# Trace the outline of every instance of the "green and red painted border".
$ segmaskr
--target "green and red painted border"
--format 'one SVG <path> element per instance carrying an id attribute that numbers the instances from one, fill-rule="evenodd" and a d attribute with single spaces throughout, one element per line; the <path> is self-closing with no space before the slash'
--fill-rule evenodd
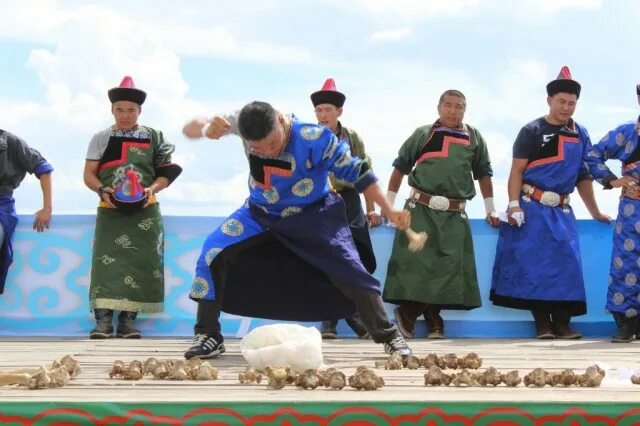
<path id="1" fill-rule="evenodd" d="M 640 404 L 607 402 L 597 403 L 533 403 L 449 402 L 377 402 L 373 403 L 315 402 L 238 402 L 222 403 L 218 402 L 202 403 L 191 402 L 159 403 L 82 402 L 76 403 L 48 402 L 0 402 L 0 424 L 25 426 L 58 425 L 248 425 L 256 426 L 276 425 L 321 425 L 325 426 L 350 425 L 395 425 L 399 426 L 422 425 L 487 425 L 496 426 L 519 425 L 571 426 L 576 425 L 620 426 L 640 424 Z"/>

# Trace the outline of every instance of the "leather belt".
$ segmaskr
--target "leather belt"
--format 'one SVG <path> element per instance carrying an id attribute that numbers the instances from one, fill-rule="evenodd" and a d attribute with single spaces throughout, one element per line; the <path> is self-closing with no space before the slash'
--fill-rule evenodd
<path id="1" fill-rule="evenodd" d="M 462 199 L 450 199 L 444 196 L 432 195 L 413 188 L 412 187 L 410 194 L 410 200 L 424 205 L 434 210 L 441 211 L 445 211 L 463 213 L 466 205 L 466 200 Z"/>
<path id="2" fill-rule="evenodd" d="M 525 183 L 522 187 L 522 193 L 527 197 L 535 200 L 539 202 L 544 205 L 551 207 L 561 207 L 563 208 L 568 206 L 570 199 L 569 195 L 561 195 L 552 191 L 546 191 L 542 189 L 538 188 L 533 185 Z"/>

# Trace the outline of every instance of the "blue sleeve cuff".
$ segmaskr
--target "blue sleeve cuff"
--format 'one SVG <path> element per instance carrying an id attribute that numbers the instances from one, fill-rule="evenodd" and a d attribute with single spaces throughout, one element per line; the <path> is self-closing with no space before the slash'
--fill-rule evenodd
<path id="1" fill-rule="evenodd" d="M 609 173 L 608 175 L 602 178 L 602 182 L 601 182 L 605 190 L 606 189 L 610 189 L 614 188 L 611 186 L 611 181 L 618 179 L 616 175 L 612 173 Z"/>
<path id="2" fill-rule="evenodd" d="M 43 161 L 36 166 L 32 173 L 36 175 L 39 179 L 41 175 L 45 174 L 50 173 L 54 170 L 51 164 L 46 161 Z"/>
<path id="3" fill-rule="evenodd" d="M 585 180 L 589 180 L 593 181 L 594 179 L 592 175 L 588 173 L 584 174 L 579 175 L 576 183 L 578 183 Z"/>
<path id="4" fill-rule="evenodd" d="M 361 193 L 372 184 L 378 181 L 377 177 L 375 175 L 372 171 L 369 171 L 363 175 L 354 183 L 354 187 L 357 192 Z"/>

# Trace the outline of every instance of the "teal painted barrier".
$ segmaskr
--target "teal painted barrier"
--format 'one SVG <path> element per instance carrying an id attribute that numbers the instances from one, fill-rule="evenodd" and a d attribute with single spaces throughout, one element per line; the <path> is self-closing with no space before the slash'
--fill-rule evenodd
<path id="1" fill-rule="evenodd" d="M 56 216 L 49 231 L 39 234 L 31 230 L 32 217 L 22 215 L 14 241 L 15 259 L 9 274 L 5 292 L 0 298 L 0 336 L 86 336 L 94 323 L 88 307 L 88 294 L 90 259 L 95 217 L 88 216 Z M 165 313 L 156 315 L 142 316 L 139 324 L 144 334 L 151 336 L 187 336 L 192 334 L 196 304 L 188 299 L 194 265 L 202 243 L 207 234 L 222 222 L 223 218 L 193 217 L 175 217 L 165 217 Z M 471 220 L 483 307 L 472 311 L 447 311 L 443 313 L 448 337 L 530 337 L 533 332 L 532 320 L 528 312 L 494 307 L 488 300 L 491 272 L 498 233 L 482 220 Z M 615 329 L 610 315 L 604 311 L 613 226 L 587 220 L 578 222 L 588 305 L 588 314 L 574 319 L 575 327 L 587 336 L 609 336 Z M 387 226 L 371 230 L 379 267 L 375 274 L 383 282 L 395 230 Z M 225 336 L 241 337 L 254 327 L 274 322 L 223 314 L 221 320 Z M 342 320 L 337 331 L 344 336 L 355 336 Z M 417 337 L 423 336 L 427 332 L 421 320 L 417 326 Z M 387 306 L 388 312 L 392 314 L 393 306 Z"/>

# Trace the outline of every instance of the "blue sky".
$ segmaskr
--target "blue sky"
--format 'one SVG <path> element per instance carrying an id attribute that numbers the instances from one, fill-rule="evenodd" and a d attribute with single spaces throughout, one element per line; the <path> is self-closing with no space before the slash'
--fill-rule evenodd
<path id="1" fill-rule="evenodd" d="M 347 97 L 342 123 L 357 130 L 363 138 L 384 189 L 398 148 L 416 127 L 434 121 L 438 96 L 448 88 L 463 90 L 469 100 L 465 121 L 479 128 L 488 143 L 495 173 L 496 204 L 499 209 L 507 207 L 506 180 L 509 171 L 512 142 L 521 126 L 547 112 L 545 86 L 566 63 L 584 88 L 574 117 L 587 127 L 595 143 L 609 128 L 638 116 L 635 86 L 640 80 L 640 61 L 636 52 L 640 42 L 640 2 L 629 0 L 442 0 L 340 0 L 152 1 L 0 1 L 0 88 L 1 128 L 12 131 L 40 150 L 54 166 L 54 214 L 94 212 L 97 197 L 83 186 L 82 173 L 86 149 L 92 135 L 112 123 L 106 91 L 119 83 L 123 75 L 132 75 L 138 87 L 149 92 L 140 122 L 162 130 L 176 146 L 175 160 L 185 168 L 182 176 L 160 196 L 164 214 L 225 216 L 240 205 L 246 195 L 247 164 L 238 140 L 234 136 L 218 141 L 187 141 L 180 133 L 183 123 L 194 117 L 233 110 L 254 99 L 268 100 L 283 112 L 294 112 L 301 120 L 315 120 L 308 94 L 320 88 L 326 77 L 332 77 Z M 29 176 L 16 194 L 18 211 L 30 214 L 40 206 L 38 182 Z M 617 194 L 596 189 L 602 211 L 616 215 Z M 471 218 L 485 215 L 479 195 L 468 207 Z M 588 216 L 577 196 L 573 202 L 578 218 Z M 400 195 L 408 193 L 406 180 Z"/>

